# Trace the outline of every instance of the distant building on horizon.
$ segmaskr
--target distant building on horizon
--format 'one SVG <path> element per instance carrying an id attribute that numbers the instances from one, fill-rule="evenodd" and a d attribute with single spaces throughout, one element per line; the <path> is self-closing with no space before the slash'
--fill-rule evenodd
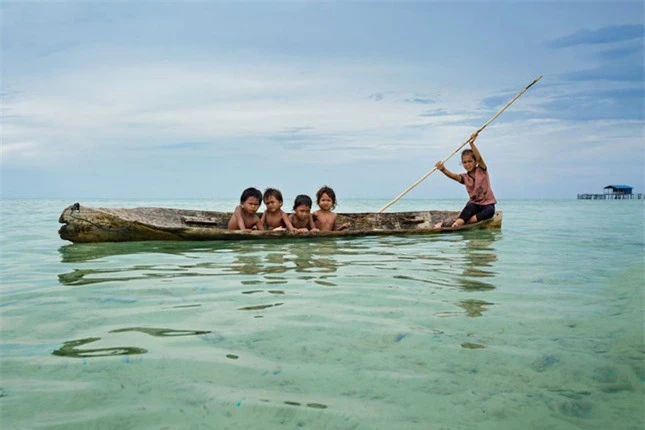
<path id="1" fill-rule="evenodd" d="M 633 187 L 626 185 L 609 185 L 605 187 L 604 186 L 605 194 L 622 195 L 631 195 L 632 193 Z"/>
<path id="2" fill-rule="evenodd" d="M 643 193 L 633 194 L 633 187 L 626 185 L 609 185 L 604 188 L 604 194 L 578 194 L 576 199 L 593 200 L 610 200 L 639 199 L 643 199 Z"/>

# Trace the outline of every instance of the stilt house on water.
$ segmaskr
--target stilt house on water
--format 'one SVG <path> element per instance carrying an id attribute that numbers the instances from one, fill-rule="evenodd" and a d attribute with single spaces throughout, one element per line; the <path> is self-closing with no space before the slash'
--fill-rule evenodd
<path id="1" fill-rule="evenodd" d="M 636 199 L 642 199 L 644 198 L 642 193 L 635 194 L 631 191 L 633 191 L 633 187 L 626 185 L 609 185 L 604 188 L 604 194 L 578 194 L 576 199 L 595 200 L 613 200 Z"/>

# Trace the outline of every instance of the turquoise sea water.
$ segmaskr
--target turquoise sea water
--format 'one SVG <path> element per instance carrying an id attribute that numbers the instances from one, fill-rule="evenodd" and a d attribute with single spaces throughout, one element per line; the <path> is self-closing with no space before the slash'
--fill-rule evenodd
<path id="1" fill-rule="evenodd" d="M 72 244 L 57 238 L 58 215 L 72 201 L 6 200 L 2 204 L 0 427 L 8 429 L 50 428 L 73 429 L 244 429 L 248 428 L 379 429 L 642 429 L 645 424 L 645 342 L 644 337 L 645 201 L 505 201 L 503 230 L 427 236 L 267 242 Z M 166 206 L 230 211 L 235 201 L 80 201 L 93 206 Z M 460 210 L 464 201 L 411 201 L 397 203 L 391 210 L 440 209 Z M 345 200 L 339 211 L 374 211 L 386 201 Z"/>

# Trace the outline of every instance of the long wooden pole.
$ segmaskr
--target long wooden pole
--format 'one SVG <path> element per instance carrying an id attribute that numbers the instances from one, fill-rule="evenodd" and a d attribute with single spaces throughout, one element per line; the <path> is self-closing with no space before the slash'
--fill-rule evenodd
<path id="1" fill-rule="evenodd" d="M 483 130 L 500 115 L 514 102 L 532 86 L 540 80 L 542 77 L 541 75 L 528 85 L 513 98 L 508 102 L 492 117 L 483 125 L 478 129 L 477 133 L 479 133 Z M 391 201 L 378 210 L 377 213 L 381 213 L 399 200 L 410 191 L 418 185 L 437 169 L 434 167 L 427 172 L 413 184 L 407 188 Z M 441 161 L 444 163 L 458 152 L 470 141 L 468 139 L 447 156 Z"/>

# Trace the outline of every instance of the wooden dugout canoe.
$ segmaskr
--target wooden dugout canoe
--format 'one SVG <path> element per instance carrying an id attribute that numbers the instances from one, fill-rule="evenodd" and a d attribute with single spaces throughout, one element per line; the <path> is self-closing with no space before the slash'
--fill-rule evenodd
<path id="1" fill-rule="evenodd" d="M 131 208 L 92 208 L 76 203 L 65 208 L 59 218 L 59 222 L 64 224 L 59 230 L 59 234 L 62 239 L 77 243 L 140 241 L 156 241 L 160 240 L 173 241 L 234 240 L 295 238 L 332 237 L 349 237 L 391 235 L 432 234 L 465 230 L 501 228 L 502 220 L 502 211 L 497 211 L 491 219 L 457 228 L 448 227 L 458 215 L 459 211 L 424 211 L 377 213 L 338 213 L 337 224 L 349 222 L 351 226 L 341 231 L 300 234 L 280 231 L 258 231 L 246 232 L 227 230 L 227 226 L 232 213 L 197 210 L 149 207 Z M 443 223 L 441 228 L 433 228 L 437 223 Z"/>

